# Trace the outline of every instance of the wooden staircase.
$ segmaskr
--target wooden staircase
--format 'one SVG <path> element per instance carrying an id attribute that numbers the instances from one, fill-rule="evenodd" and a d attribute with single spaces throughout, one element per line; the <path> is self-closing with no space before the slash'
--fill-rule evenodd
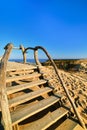
<path id="1" fill-rule="evenodd" d="M 32 66 L 27 64 L 15 63 L 15 66 L 12 68 L 11 66 L 6 68 L 6 76 L 5 81 L 6 85 L 6 89 L 3 90 L 2 88 L 1 92 L 1 105 L 2 119 L 4 130 L 47 130 L 55 130 L 53 129 L 60 130 L 62 129 L 67 130 L 74 130 L 77 126 L 78 125 L 79 130 L 83 128 L 76 122 L 70 119 L 71 115 L 71 114 L 70 110 L 63 106 L 62 103 L 62 97 L 58 92 L 54 92 L 54 88 L 55 89 L 53 86 L 49 86 L 48 80 L 44 79 L 43 74 L 38 70 L 38 66 L 36 65 L 32 65 Z M 6 117 L 6 113 L 7 111 L 8 119 L 7 121 L 4 117 Z M 6 108 L 3 107 L 5 107 L 4 104 L 6 104 L 7 102 Z M 70 121 L 70 127 L 68 127 L 69 123 Z M 7 64 L 13 64 L 11 63 L 7 62 L 9 63 Z M 4 93 L 5 96 L 2 95 Z M 19 69 L 18 67 L 19 65 Z M 21 69 L 20 67 L 21 65 Z"/>
<path id="2" fill-rule="evenodd" d="M 26 74 L 26 70 L 22 72 L 22 70 L 18 71 L 18 73 L 15 71 L 9 71 L 7 75 L 6 82 L 8 86 L 7 85 L 7 90 L 8 100 L 11 116 L 12 124 L 13 128 L 14 128 L 16 124 L 18 128 L 18 123 L 19 123 L 27 119 L 28 121 L 31 116 L 32 116 L 35 118 L 34 116 L 38 113 L 38 115 L 41 111 L 43 114 L 46 110 L 46 115 L 43 115 L 42 119 L 38 119 L 34 122 L 35 128 L 36 129 L 36 122 L 44 122 L 47 118 L 46 125 L 42 123 L 43 125 L 39 126 L 40 128 L 37 127 L 39 129 L 44 129 L 48 127 L 64 116 L 68 114 L 68 111 L 62 107 L 59 107 L 59 102 L 61 98 L 61 96 L 57 93 L 53 94 L 53 92 L 54 88 L 50 86 L 49 87 L 46 79 L 43 79 L 42 75 L 40 74 L 36 68 L 32 68 L 33 72 L 31 70 L 29 74 L 27 69 L 27 73 Z M 32 130 L 31 125 L 27 127 L 29 128 L 24 127 L 26 128 L 24 129 L 28 129 Z M 51 112 L 52 107 L 54 107 L 54 110 Z M 49 117 L 51 114 L 52 118 L 50 120 Z M 57 105 L 56 107 L 54 106 Z M 57 109 L 55 108 L 58 107 Z M 20 73 L 21 71 L 21 75 Z M 52 119 L 53 118 L 55 119 Z"/>
<path id="3" fill-rule="evenodd" d="M 14 70 L 10 70 L 9 68 L 9 71 L 7 70 L 6 82 L 7 86 L 6 88 L 10 113 L 12 124 L 12 129 L 15 130 L 35 130 L 35 129 L 39 130 L 43 130 L 47 129 L 57 122 L 59 121 L 58 126 L 57 127 L 61 125 L 65 120 L 69 119 L 69 111 L 60 105 L 61 100 L 62 96 L 57 93 L 54 93 L 54 87 L 48 85 L 48 80 L 44 79 L 42 75 L 42 74 L 39 73 L 38 70 L 37 66 L 32 66 L 32 68 L 28 69 L 27 66 L 25 70 L 24 71 L 22 67 L 21 69 L 16 71 L 16 69 Z M 61 120 L 63 121 L 60 122 L 60 119 Z"/>

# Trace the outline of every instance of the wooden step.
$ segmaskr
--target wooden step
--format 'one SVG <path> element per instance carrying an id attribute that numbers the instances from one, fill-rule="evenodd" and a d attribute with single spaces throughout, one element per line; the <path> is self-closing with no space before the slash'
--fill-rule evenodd
<path id="1" fill-rule="evenodd" d="M 83 130 L 83 128 L 76 122 L 68 118 L 69 119 L 67 119 L 59 126 L 54 130 L 63 130 L 61 129 L 68 130 Z"/>
<path id="2" fill-rule="evenodd" d="M 7 73 L 10 75 L 22 74 L 33 73 L 35 71 L 33 70 L 19 70 L 17 71 L 12 71 Z"/>
<path id="3" fill-rule="evenodd" d="M 33 122 L 29 125 L 26 125 L 28 126 L 22 129 L 24 130 L 37 130 L 35 129 L 40 130 L 45 130 L 56 122 L 68 113 L 69 112 L 65 109 L 61 107 L 59 108 L 58 109 L 54 111 L 49 113 L 42 118 L 38 120 Z M 63 129 L 65 130 L 65 128 Z M 63 130 L 62 128 L 61 130 Z"/>
<path id="4" fill-rule="evenodd" d="M 28 67 L 24 68 L 21 68 L 21 67 L 17 69 L 18 68 L 10 68 L 6 69 L 6 72 L 11 72 L 16 71 L 14 72 L 20 71 L 24 71 L 37 69 L 37 67 L 35 66 L 34 66 L 27 68 Z"/>
<path id="5" fill-rule="evenodd" d="M 36 65 L 32 65 L 26 64 L 15 62 L 8 62 L 6 71 L 9 72 L 13 71 L 26 70 L 37 69 L 37 66 Z"/>
<path id="6" fill-rule="evenodd" d="M 20 80 L 26 79 L 33 78 L 41 76 L 41 74 L 34 72 L 36 73 L 24 75 L 18 76 L 8 77 L 6 80 L 7 84 L 9 82 Z"/>
<path id="7" fill-rule="evenodd" d="M 13 125 L 14 125 L 24 120 L 24 119 L 28 119 L 26 118 L 30 117 L 35 114 L 47 108 L 56 103 L 60 100 L 60 96 L 57 94 L 56 93 L 54 97 L 54 95 L 49 97 L 50 98 L 44 99 L 38 102 L 34 105 L 30 106 L 28 105 L 23 108 L 21 108 L 17 110 L 15 110 L 15 111 L 11 113 L 12 121 Z"/>
<path id="8" fill-rule="evenodd" d="M 13 107 L 20 104 L 28 101 L 35 98 L 44 94 L 52 91 L 54 89 L 47 87 L 43 88 L 42 88 L 38 90 L 32 92 L 26 93 L 22 95 L 9 100 L 9 106 L 12 107 Z"/>
<path id="9" fill-rule="evenodd" d="M 8 87 L 7 88 L 7 93 L 8 95 L 22 90 L 30 88 L 29 89 L 32 87 L 33 87 L 37 85 L 45 84 L 47 81 L 45 80 L 38 80 L 36 81 L 32 81 L 32 82 L 19 85 Z"/>

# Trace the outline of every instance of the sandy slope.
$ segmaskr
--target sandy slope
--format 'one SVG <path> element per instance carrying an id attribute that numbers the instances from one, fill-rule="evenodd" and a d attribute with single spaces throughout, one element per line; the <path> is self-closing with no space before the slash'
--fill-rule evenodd
<path id="1" fill-rule="evenodd" d="M 83 119 L 86 124 L 87 124 L 87 74 L 85 74 L 81 72 L 71 73 L 73 72 L 65 72 L 61 70 L 58 70 L 60 74 L 62 79 L 63 79 L 63 81 L 68 89 L 69 92 L 72 98 L 72 99 L 76 105 L 77 108 Z M 50 79 L 51 79 L 50 82 L 51 85 L 56 87 L 58 92 L 64 95 L 65 95 L 65 101 L 63 102 L 68 102 L 68 101 L 66 97 L 65 92 L 64 92 L 60 81 L 57 77 L 55 73 L 53 68 L 50 66 L 48 67 L 43 67 L 45 68 L 41 70 L 44 72 L 45 72 L 45 73 L 44 77 Z"/>

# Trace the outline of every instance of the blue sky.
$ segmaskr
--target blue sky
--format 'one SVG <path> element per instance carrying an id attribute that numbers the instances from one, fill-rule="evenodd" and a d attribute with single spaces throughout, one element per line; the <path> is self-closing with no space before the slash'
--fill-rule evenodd
<path id="1" fill-rule="evenodd" d="M 0 1 L 0 55 L 2 55 L 4 50 L 3 49 L 6 44 L 10 42 L 11 42 L 15 45 L 13 46 L 18 46 L 22 43 L 25 47 L 29 47 L 29 46 L 33 47 L 38 45 L 42 46 L 47 49 L 50 55 L 54 58 L 87 58 L 87 0 L 12 0 L 2 0 L 4 1 Z M 19 51 L 15 51 L 11 56 L 13 58 L 20 58 L 21 53 Z M 45 58 L 45 56 L 43 53 L 39 52 L 40 54 L 40 58 Z M 29 57 L 32 58 L 32 52 L 29 52 Z"/>

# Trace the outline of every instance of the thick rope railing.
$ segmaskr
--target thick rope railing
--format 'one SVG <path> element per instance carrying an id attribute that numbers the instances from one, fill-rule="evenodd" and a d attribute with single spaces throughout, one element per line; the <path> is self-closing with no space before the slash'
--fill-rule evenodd
<path id="1" fill-rule="evenodd" d="M 4 50 L 5 48 L 5 52 L 1 60 L 0 67 L 0 82 L 1 96 L 0 94 L 1 98 L 1 110 L 3 114 L 2 115 L 3 121 L 3 125 L 5 129 L 6 130 L 12 130 L 12 123 L 10 115 L 9 107 L 8 102 L 6 90 L 6 72 L 7 62 L 10 54 L 13 47 L 13 45 L 11 44 L 7 44 L 7 46 L 5 46 Z"/>
<path id="2" fill-rule="evenodd" d="M 67 88 L 66 87 L 66 86 L 61 77 L 59 73 L 56 65 L 49 54 L 48 53 L 45 48 L 44 48 L 40 46 L 37 46 L 34 48 L 29 47 L 25 49 L 25 53 L 28 49 L 30 49 L 34 50 L 34 55 L 36 63 L 38 66 L 41 66 L 41 64 L 38 58 L 38 49 L 41 49 L 43 52 L 44 50 L 44 52 L 49 59 L 52 65 L 53 66 L 56 73 L 58 77 L 59 78 L 63 88 L 65 92 L 67 97 L 68 97 L 69 100 L 76 115 L 78 120 L 79 120 L 80 123 L 83 128 L 86 129 L 86 127 L 78 111 L 77 110 L 77 109 L 69 93 Z"/>

